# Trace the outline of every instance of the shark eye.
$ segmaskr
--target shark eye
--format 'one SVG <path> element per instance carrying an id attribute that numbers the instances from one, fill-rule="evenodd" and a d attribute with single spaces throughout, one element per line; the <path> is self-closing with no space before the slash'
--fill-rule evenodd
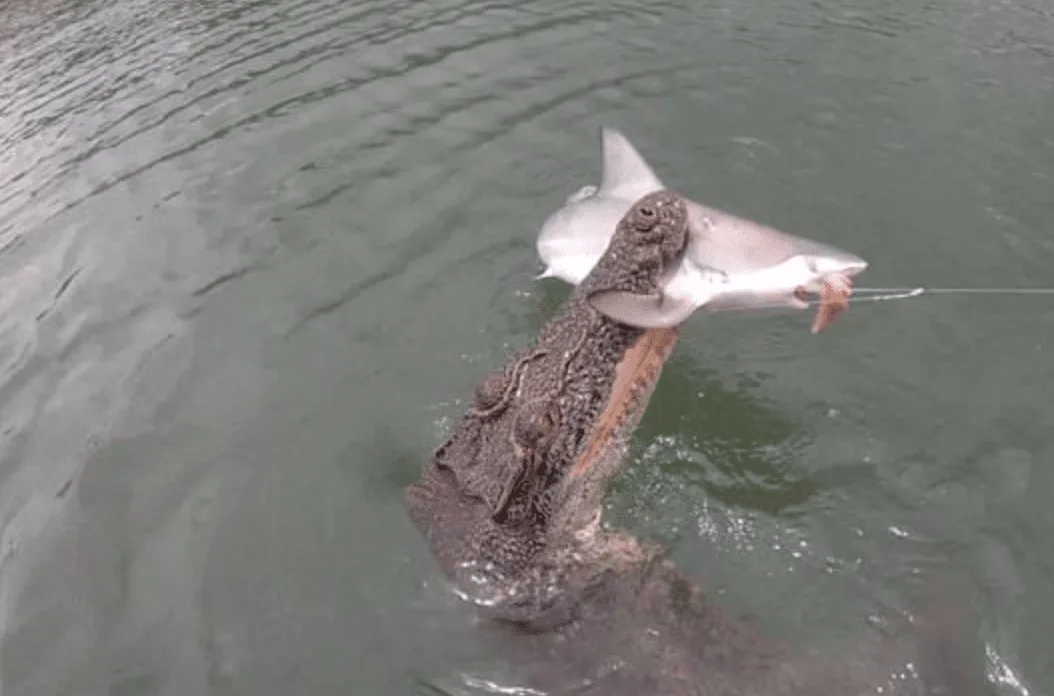
<path id="1" fill-rule="evenodd" d="M 505 391 L 505 374 L 498 370 L 487 375 L 478 386 L 475 393 L 474 404 L 479 410 L 486 410 L 492 408 L 500 403 Z"/>
<path id="2" fill-rule="evenodd" d="M 525 407 L 514 424 L 514 434 L 517 444 L 526 447 L 534 446 L 545 438 L 553 431 L 556 424 L 556 411 L 547 404 L 538 402 Z"/>

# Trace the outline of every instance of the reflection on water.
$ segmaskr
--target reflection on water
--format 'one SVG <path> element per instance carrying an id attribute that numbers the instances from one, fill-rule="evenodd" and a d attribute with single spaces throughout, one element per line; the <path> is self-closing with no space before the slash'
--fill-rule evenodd
<path id="1" fill-rule="evenodd" d="M 480 376 L 530 339 L 565 291 L 534 280 L 533 234 L 555 204 L 596 177 L 596 127 L 605 123 L 625 130 L 672 186 L 713 204 L 863 253 L 871 285 L 1039 286 L 1047 283 L 1054 252 L 1049 226 L 1054 159 L 1051 12 L 1032 3 L 715 3 L 263 0 L 10 1 L 0 7 L 0 688 L 4 694 L 405 693 L 452 680 L 475 693 L 504 689 L 499 680 L 458 680 L 470 661 L 501 670 L 406 519 L 401 493 Z M 1005 694 L 1054 690 L 1046 630 L 1053 620 L 1050 490 L 1054 482 L 1051 393 L 1054 311 L 1044 299 L 942 298 L 859 306 L 829 335 L 810 337 L 801 318 L 716 317 L 688 326 L 631 451 L 633 467 L 612 491 L 612 520 L 668 545 L 680 565 L 705 577 L 717 596 L 805 639 L 859 632 L 882 607 L 903 607 L 921 570 L 960 568 L 978 588 L 989 676 Z"/>

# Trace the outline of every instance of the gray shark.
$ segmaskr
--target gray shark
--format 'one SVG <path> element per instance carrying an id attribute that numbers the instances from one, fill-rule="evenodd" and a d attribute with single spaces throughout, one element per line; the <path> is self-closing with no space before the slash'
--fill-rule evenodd
<path id="1" fill-rule="evenodd" d="M 680 261 L 664 271 L 660 291 L 643 296 L 624 291 L 609 291 L 592 295 L 589 303 L 611 319 L 642 328 L 663 328 L 678 325 L 695 312 L 737 311 L 778 308 L 805 309 L 808 305 L 801 292 L 824 294 L 824 284 L 834 278 L 847 280 L 865 270 L 868 264 L 859 256 L 825 243 L 801 237 L 686 199 L 689 215 L 689 243 Z M 619 221 L 641 197 L 667 188 L 627 138 L 615 129 L 601 128 L 602 174 L 600 186 L 584 186 L 566 199 L 565 204 L 546 220 L 537 238 L 537 251 L 546 268 L 537 278 L 556 277 L 576 286 L 585 278 L 607 248 Z"/>

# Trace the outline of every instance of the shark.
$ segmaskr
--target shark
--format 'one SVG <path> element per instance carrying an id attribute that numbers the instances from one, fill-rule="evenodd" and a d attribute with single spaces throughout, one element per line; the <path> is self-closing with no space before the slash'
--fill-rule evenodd
<path id="1" fill-rule="evenodd" d="M 681 258 L 664 270 L 657 291 L 644 294 L 615 289 L 590 295 L 589 302 L 595 309 L 611 319 L 642 328 L 667 328 L 679 325 L 695 313 L 789 308 L 802 310 L 810 306 L 809 294 L 819 295 L 819 307 L 811 332 L 819 333 L 848 305 L 853 278 L 869 266 L 862 257 L 833 245 L 797 235 L 686 198 L 689 219 L 688 244 Z M 626 136 L 616 128 L 600 128 L 601 153 L 601 184 L 583 186 L 567 197 L 563 205 L 548 217 L 537 235 L 536 250 L 545 268 L 536 278 L 558 278 L 576 287 L 588 275 L 609 245 L 617 224 L 639 198 L 668 188 Z"/>

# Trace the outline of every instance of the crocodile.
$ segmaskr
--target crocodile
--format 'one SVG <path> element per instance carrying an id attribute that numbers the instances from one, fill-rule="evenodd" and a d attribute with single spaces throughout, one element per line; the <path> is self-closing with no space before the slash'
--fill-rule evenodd
<path id="1" fill-rule="evenodd" d="M 828 655 L 800 648 L 764 634 L 755 621 L 720 607 L 664 555 L 662 547 L 605 525 L 601 516 L 605 487 L 620 471 L 633 432 L 649 402 L 664 365 L 676 345 L 681 325 L 649 329 L 620 322 L 598 308 L 598 297 L 653 295 L 686 251 L 689 215 L 683 196 L 665 188 L 639 198 L 619 222 L 605 253 L 542 330 L 534 344 L 511 355 L 505 366 L 484 376 L 453 432 L 437 448 L 405 495 L 410 518 L 426 541 L 442 573 L 483 617 L 482 628 L 514 660 L 524 687 L 550 694 L 765 696 L 888 694 L 899 696 L 979 693 L 973 667 L 982 662 L 964 657 L 962 628 L 918 631 L 926 640 L 876 634 L 863 638 L 847 655 Z"/>

